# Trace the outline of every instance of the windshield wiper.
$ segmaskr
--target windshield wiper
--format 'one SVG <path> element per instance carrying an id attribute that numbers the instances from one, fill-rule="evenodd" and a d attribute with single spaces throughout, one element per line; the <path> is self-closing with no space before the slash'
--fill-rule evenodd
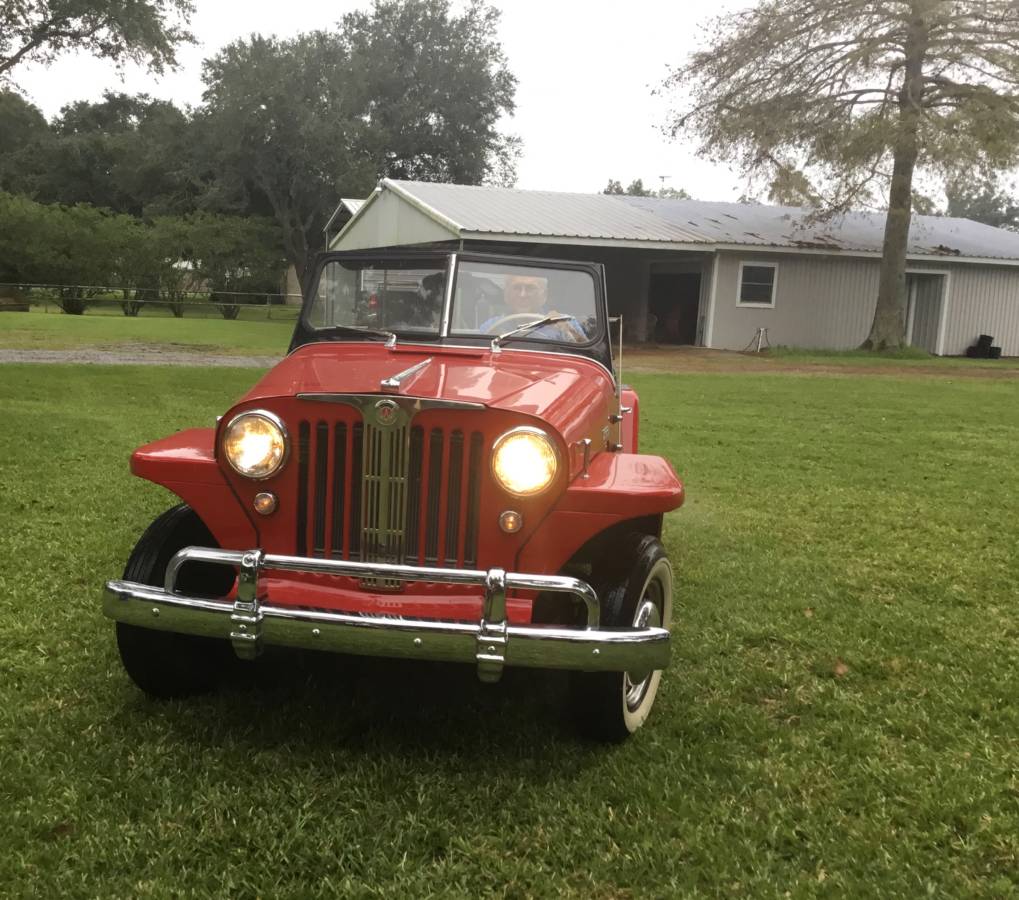
<path id="1" fill-rule="evenodd" d="M 367 334 L 381 337 L 386 339 L 386 347 L 391 348 L 396 346 L 397 336 L 394 332 L 382 329 L 378 329 L 365 326 L 360 326 L 335 324 L 319 330 L 326 332 L 333 332 L 363 334 Z"/>
<path id="2" fill-rule="evenodd" d="M 510 331 L 495 337 L 491 343 L 491 352 L 499 352 L 502 342 L 514 337 L 544 326 L 570 320 L 572 317 L 568 315 L 553 314 L 522 325 Z"/>

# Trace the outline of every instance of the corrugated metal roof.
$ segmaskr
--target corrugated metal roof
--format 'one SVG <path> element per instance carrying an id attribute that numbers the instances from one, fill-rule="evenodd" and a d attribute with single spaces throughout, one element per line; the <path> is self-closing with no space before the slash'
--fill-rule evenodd
<path id="1" fill-rule="evenodd" d="M 517 234 L 522 236 L 658 242 L 681 244 L 724 244 L 852 252 L 882 252 L 884 213 L 851 212 L 827 221 L 813 221 L 808 211 L 798 208 L 748 204 L 525 190 L 506 188 L 387 180 L 382 183 L 415 198 L 420 204 L 456 224 L 462 234 Z M 1019 260 L 1019 234 L 987 226 L 967 219 L 933 216 L 915 216 L 910 231 L 909 254 Z"/>
<path id="2" fill-rule="evenodd" d="M 459 226 L 462 232 L 607 239 L 612 240 L 638 240 L 695 243 L 703 240 L 689 229 L 671 223 L 651 211 L 627 204 L 610 195 L 521 190 L 509 188 L 384 180 L 383 185 L 395 185 Z"/>
<path id="3" fill-rule="evenodd" d="M 341 198 L 340 202 L 324 226 L 324 231 L 328 234 L 333 225 L 337 220 L 342 218 L 344 222 L 348 221 L 356 215 L 360 209 L 367 201 L 363 199 Z"/>

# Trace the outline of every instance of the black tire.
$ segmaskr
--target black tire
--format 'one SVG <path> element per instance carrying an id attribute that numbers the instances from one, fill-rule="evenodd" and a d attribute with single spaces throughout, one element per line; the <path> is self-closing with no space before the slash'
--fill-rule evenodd
<path id="1" fill-rule="evenodd" d="M 593 573 L 592 582 L 600 597 L 602 625 L 606 627 L 628 626 L 640 623 L 670 627 L 672 611 L 672 570 L 664 549 L 654 536 L 633 533 L 619 547 L 612 561 Z M 571 700 L 579 730 L 585 736 L 599 741 L 618 742 L 626 739 L 644 724 L 654 703 L 661 676 L 661 670 L 646 673 L 576 672 L 571 675 Z"/>
<path id="2" fill-rule="evenodd" d="M 209 692 L 215 688 L 232 653 L 227 641 L 152 629 L 116 622 L 117 643 L 124 669 L 137 686 L 154 698 L 169 699 Z M 188 505 L 179 505 L 162 514 L 145 531 L 129 558 L 123 576 L 125 580 L 162 587 L 168 562 L 178 550 L 190 546 L 218 547 L 208 528 Z M 235 579 L 229 568 L 207 564 L 189 564 L 181 570 L 177 586 L 180 591 L 194 596 L 221 597 L 230 591 Z"/>

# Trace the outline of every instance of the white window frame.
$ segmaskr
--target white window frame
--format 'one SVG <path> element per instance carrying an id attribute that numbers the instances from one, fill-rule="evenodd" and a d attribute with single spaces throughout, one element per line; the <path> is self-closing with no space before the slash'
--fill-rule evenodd
<path id="1" fill-rule="evenodd" d="M 778 272 L 779 266 L 778 262 L 766 261 L 741 260 L 739 264 L 737 283 L 736 304 L 738 308 L 758 308 L 771 309 L 775 308 L 778 284 Z M 771 301 L 767 303 L 759 302 L 742 302 L 741 298 L 744 268 L 748 266 L 774 269 L 774 275 L 771 294 Z"/>

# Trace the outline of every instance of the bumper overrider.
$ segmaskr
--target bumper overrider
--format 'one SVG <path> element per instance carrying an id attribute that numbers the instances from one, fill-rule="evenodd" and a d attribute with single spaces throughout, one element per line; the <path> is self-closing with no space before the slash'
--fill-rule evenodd
<path id="1" fill-rule="evenodd" d="M 500 569 L 468 570 L 406 566 L 266 554 L 260 550 L 239 551 L 189 547 L 177 552 L 167 568 L 164 588 L 120 580 L 105 583 L 103 613 L 113 620 L 149 628 L 230 640 L 238 657 L 256 658 L 265 644 L 362 655 L 476 663 L 481 681 L 498 681 L 505 666 L 596 671 L 645 672 L 666 667 L 670 654 L 670 635 L 666 629 L 651 627 L 599 628 L 599 605 L 596 593 L 586 582 L 570 577 L 511 573 Z M 479 622 L 455 622 L 342 613 L 271 605 L 260 588 L 259 575 L 262 569 L 376 579 L 479 586 L 484 602 Z M 579 598 L 587 608 L 587 628 L 509 624 L 506 619 L 506 592 L 512 589 L 565 593 Z M 239 575 L 234 601 L 191 597 L 175 592 L 178 572 L 188 562 L 216 563 L 235 567 Z"/>

